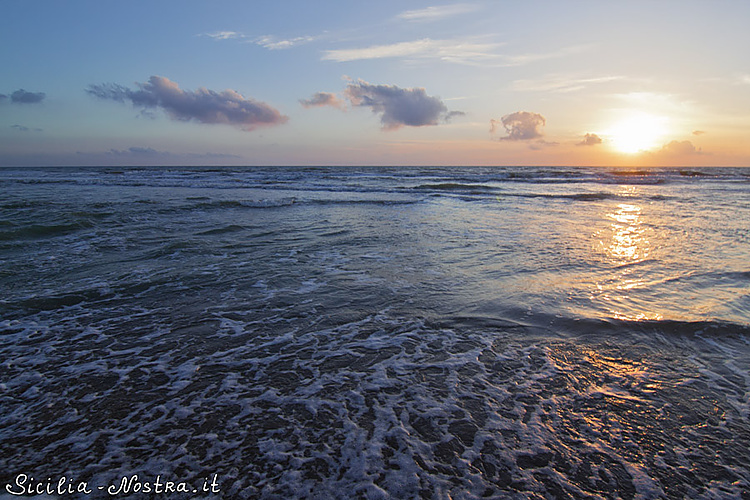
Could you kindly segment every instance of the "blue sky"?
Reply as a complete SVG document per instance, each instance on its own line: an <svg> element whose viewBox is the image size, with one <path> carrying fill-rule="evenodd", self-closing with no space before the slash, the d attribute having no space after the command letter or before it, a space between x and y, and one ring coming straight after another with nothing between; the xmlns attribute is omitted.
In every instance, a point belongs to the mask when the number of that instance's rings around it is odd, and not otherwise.
<svg viewBox="0 0 750 500"><path fill-rule="evenodd" d="M140 165L218 164L265 165L425 164L750 165L750 39L750 1L521 2L377 2L101 1L5 0L0 29L0 165Z"/></svg>

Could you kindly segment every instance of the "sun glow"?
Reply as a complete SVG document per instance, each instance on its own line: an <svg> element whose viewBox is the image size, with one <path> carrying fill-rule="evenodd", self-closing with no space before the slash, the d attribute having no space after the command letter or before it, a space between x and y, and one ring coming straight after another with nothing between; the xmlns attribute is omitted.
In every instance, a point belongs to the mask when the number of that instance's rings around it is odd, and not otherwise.
<svg viewBox="0 0 750 500"><path fill-rule="evenodd" d="M666 135L666 119L644 113L633 114L616 123L607 133L611 140L614 148L618 151L624 153L631 154L652 149L661 145L659 141Z"/></svg>

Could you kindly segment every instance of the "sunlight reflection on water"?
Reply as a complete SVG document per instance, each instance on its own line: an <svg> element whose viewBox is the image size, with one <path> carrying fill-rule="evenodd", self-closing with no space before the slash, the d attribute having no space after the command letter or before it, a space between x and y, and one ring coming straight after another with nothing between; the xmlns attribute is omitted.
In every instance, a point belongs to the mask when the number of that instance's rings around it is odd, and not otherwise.
<svg viewBox="0 0 750 500"><path fill-rule="evenodd" d="M611 221L607 227L593 233L598 243L598 252L603 255L612 272L595 284L595 290L590 297L593 301L605 301L607 310L612 317L623 320L662 320L664 315L652 310L656 305L650 300L642 300L639 296L641 291L649 288L654 279L640 263L646 264L651 259L656 248L665 243L657 241L659 235L658 222L653 214L646 214L642 205L631 203L618 203L613 209L608 208L603 219ZM620 196L634 197L639 194L636 186L628 186L621 189Z"/></svg>

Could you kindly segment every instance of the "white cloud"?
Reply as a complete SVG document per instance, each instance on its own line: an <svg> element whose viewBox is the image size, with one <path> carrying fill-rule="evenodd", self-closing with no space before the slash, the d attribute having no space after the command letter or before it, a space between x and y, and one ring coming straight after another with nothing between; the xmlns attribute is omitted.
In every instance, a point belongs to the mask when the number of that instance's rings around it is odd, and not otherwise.
<svg viewBox="0 0 750 500"><path fill-rule="evenodd" d="M329 50L324 53L323 60L330 60L338 62L400 57L431 58L454 62L465 62L486 60L498 57L493 52L498 45L494 43L479 43L471 39L457 39L435 40L428 38L418 40L384 45L375 45L361 48Z"/></svg>
<svg viewBox="0 0 750 500"><path fill-rule="evenodd" d="M270 35L266 35L253 40L254 43L270 50L279 50L288 49L295 46L305 44L314 41L316 37L310 36L305 36L283 39Z"/></svg>
<svg viewBox="0 0 750 500"><path fill-rule="evenodd" d="M324 52L322 59L340 62L387 58L437 59L456 63L473 64L480 64L484 66L507 67L524 65L548 59L565 57L581 53L590 47L584 45L567 47L543 53L512 55L498 53L498 48L505 44L482 41L488 37L476 37L470 37L447 39L436 39L426 38L410 41L356 48L328 50Z"/></svg>
<svg viewBox="0 0 750 500"><path fill-rule="evenodd" d="M479 7L474 4L461 3L457 4L438 6L432 6L422 9L405 11L397 16L398 19L414 22L430 22L458 15L476 11Z"/></svg>
<svg viewBox="0 0 750 500"><path fill-rule="evenodd" d="M579 45L575 46L565 47L559 49L546 52L514 55L503 55L504 65L509 66L520 66L544 60L566 57L582 53L590 49L591 45Z"/></svg>
<svg viewBox="0 0 750 500"><path fill-rule="evenodd" d="M218 31L220 32L208 33L204 33L203 36L206 36L215 40L219 40L238 39L247 38L243 34L233 31Z"/></svg>
<svg viewBox="0 0 750 500"><path fill-rule="evenodd" d="M313 36L304 36L288 38L282 38L272 35L265 35L253 38L243 33L234 31L219 31L211 33L205 33L201 36L206 36L215 40L241 40L258 45L270 50L277 50L286 49L314 41L317 38Z"/></svg>
<svg viewBox="0 0 750 500"><path fill-rule="evenodd" d="M563 93L571 92L584 89L589 86L620 80L624 77L618 76L613 76L591 77L586 78L563 75L551 75L535 80L517 80L513 82L512 89L518 91L558 92Z"/></svg>

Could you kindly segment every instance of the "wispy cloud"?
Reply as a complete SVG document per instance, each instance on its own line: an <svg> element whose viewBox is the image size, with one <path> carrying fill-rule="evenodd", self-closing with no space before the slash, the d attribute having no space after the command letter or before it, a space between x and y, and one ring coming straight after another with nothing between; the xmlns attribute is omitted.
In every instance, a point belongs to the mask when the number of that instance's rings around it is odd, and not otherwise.
<svg viewBox="0 0 750 500"><path fill-rule="evenodd" d="M488 60L498 57L494 52L499 45L495 43L483 43L470 39L455 39L435 40L428 38L423 39L384 45L376 45L360 48L331 50L325 51L322 59L340 62L387 58L431 58L454 62L464 62Z"/></svg>
<svg viewBox="0 0 750 500"><path fill-rule="evenodd" d="M253 40L254 43L270 50L279 50L288 49L298 45L309 43L315 40L317 37L309 36L304 36L284 39L270 35L264 35Z"/></svg>
<svg viewBox="0 0 750 500"><path fill-rule="evenodd" d="M525 65L544 60L572 56L588 50L589 46L580 45L556 49L548 52L511 55L500 53L498 48L506 44L494 42L486 42L487 37L470 37L447 39L437 39L425 38L417 40L355 48L327 50L323 54L322 60L329 60L339 62L345 62L374 59L390 58L435 59L456 63L473 64L480 64L484 66L509 67Z"/></svg>
<svg viewBox="0 0 750 500"><path fill-rule="evenodd" d="M511 88L517 91L542 92L553 92L566 93L581 90L592 85L602 84L623 79L623 77L619 76L583 77L578 77L567 75L550 75L536 80L518 80L514 81Z"/></svg>
<svg viewBox="0 0 750 500"><path fill-rule="evenodd" d="M590 50L591 45L576 45L543 52L531 53L512 55L501 55L504 65L509 66L519 66L550 59L555 59L577 55Z"/></svg>
<svg viewBox="0 0 750 500"><path fill-rule="evenodd" d="M253 37L240 32L232 31L219 31L211 33L204 33L199 36L205 36L217 41L232 40L239 40L245 43L250 43L255 44L270 50L281 50L308 43L318 39L314 36L304 36L285 38L272 35L265 35Z"/></svg>
<svg viewBox="0 0 750 500"><path fill-rule="evenodd" d="M466 3L455 4L439 6L431 6L423 9L411 10L403 12L396 16L399 19L414 22L431 22L462 14L473 12L479 9L479 5Z"/></svg>
<svg viewBox="0 0 750 500"><path fill-rule="evenodd" d="M215 40L243 39L247 37L243 34L238 32L232 31L218 31L220 32L209 33L205 33L201 36L206 36Z"/></svg>
<svg viewBox="0 0 750 500"><path fill-rule="evenodd" d="M193 91L181 90L178 84L160 76L152 76L147 83L138 83L136 91L114 83L88 86L87 93L97 98L122 102L130 102L134 107L148 110L157 108L164 110L171 119L179 121L196 121L206 124L226 124L240 127L248 131L263 125L270 126L284 123L289 119L267 104L245 97L233 90L226 90L219 92L203 88Z"/></svg>

